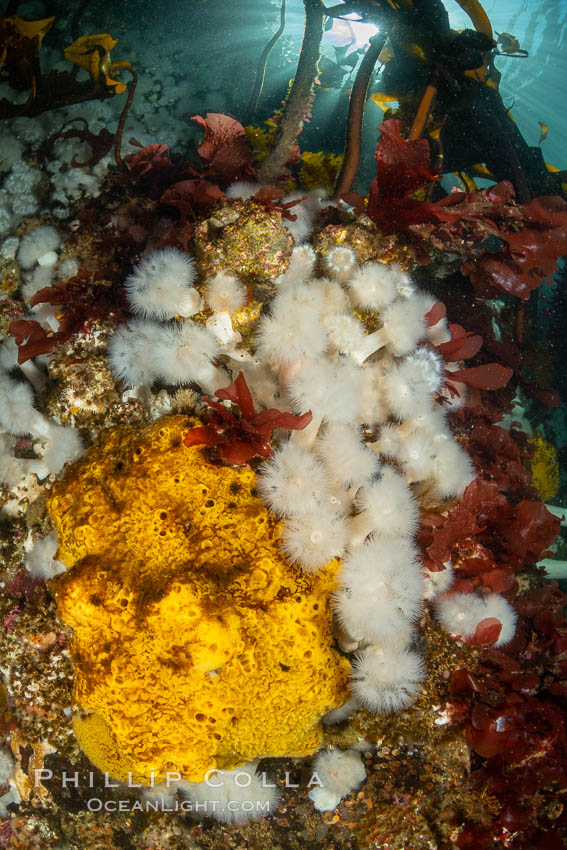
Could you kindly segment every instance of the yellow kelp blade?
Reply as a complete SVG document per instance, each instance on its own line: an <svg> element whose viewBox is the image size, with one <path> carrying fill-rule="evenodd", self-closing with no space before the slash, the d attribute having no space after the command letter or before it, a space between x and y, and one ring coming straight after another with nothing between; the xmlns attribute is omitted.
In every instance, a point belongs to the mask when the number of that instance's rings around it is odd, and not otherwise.
<svg viewBox="0 0 567 850"><path fill-rule="evenodd" d="M561 170L560 169L546 162L545 165L548 172L553 173L557 173ZM562 182L561 185L562 190L566 195L567 193L567 183Z"/></svg>
<svg viewBox="0 0 567 850"><path fill-rule="evenodd" d="M107 33L83 35L64 50L64 55L67 60L87 70L93 80L97 80L102 69L108 87L114 87L116 95L122 93L126 88L125 84L110 78L107 73L110 65L109 52L118 42Z"/></svg>
<svg viewBox="0 0 567 850"><path fill-rule="evenodd" d="M484 34L493 39L492 24L479 0L457 0L458 5L465 11L471 20L476 31ZM467 71L464 74L483 83L485 79L487 70L487 62L479 68Z"/></svg>
<svg viewBox="0 0 567 850"><path fill-rule="evenodd" d="M385 94L380 92L377 92L370 95L369 99L376 103L382 111L386 111L391 105L398 102L398 98L394 96Z"/></svg>
<svg viewBox="0 0 567 850"><path fill-rule="evenodd" d="M27 20L15 15L6 17L0 19L0 63L8 62L19 59L24 53L26 56L39 55L42 40L53 24L55 17L36 20ZM27 39L30 43L26 46Z"/></svg>
<svg viewBox="0 0 567 850"><path fill-rule="evenodd" d="M100 54L97 48L101 47L106 54L118 43L108 33L100 33L81 36L64 50L64 57L69 61L80 66L88 71L92 74L93 69L96 69L94 76L98 75L98 69L100 62Z"/></svg>
<svg viewBox="0 0 567 850"><path fill-rule="evenodd" d="M499 33L498 36L498 41L502 53L511 54L515 53L521 49L520 43L516 37L508 33Z"/></svg>
<svg viewBox="0 0 567 850"><path fill-rule="evenodd" d="M458 5L464 10L471 20L476 31L481 32L491 38L493 37L493 33L491 24L487 14L481 4L478 0L457 0Z"/></svg>
<svg viewBox="0 0 567 850"><path fill-rule="evenodd" d="M16 16L12 16L3 19L2 23L6 22L7 24L12 26L17 33L22 36L30 39L39 38L40 42L51 27L55 19L55 16L43 19L35 20L29 20Z"/></svg>

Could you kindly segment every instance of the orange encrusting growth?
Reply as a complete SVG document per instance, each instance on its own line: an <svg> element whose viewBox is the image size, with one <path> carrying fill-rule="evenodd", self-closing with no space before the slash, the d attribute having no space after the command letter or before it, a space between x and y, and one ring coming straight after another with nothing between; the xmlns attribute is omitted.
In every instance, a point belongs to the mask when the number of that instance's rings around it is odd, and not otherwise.
<svg viewBox="0 0 567 850"><path fill-rule="evenodd" d="M148 783L153 770L157 781L168 771L179 771L188 781L201 781L209 768L230 768L258 756L305 755L314 752L321 744L321 715L346 700L349 664L332 647L329 595L336 585L337 561L313 576L285 563L279 548L280 525L252 492L256 481L252 469L211 465L199 448L183 446L183 435L198 421L175 415L139 431L129 426L112 429L54 484L48 507L60 542L58 556L69 569L53 583L61 618L74 628L73 655L75 670L75 729L79 743L96 766L118 779Z"/></svg>

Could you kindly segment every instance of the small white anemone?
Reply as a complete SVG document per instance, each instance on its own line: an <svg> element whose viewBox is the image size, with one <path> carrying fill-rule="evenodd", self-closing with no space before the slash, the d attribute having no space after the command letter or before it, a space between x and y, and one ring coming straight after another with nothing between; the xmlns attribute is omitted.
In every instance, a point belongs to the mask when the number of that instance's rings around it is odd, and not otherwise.
<svg viewBox="0 0 567 850"><path fill-rule="evenodd" d="M332 362L328 360L313 360L305 364L298 373L290 380L288 390L294 409L298 413L304 413L311 410L315 420L346 424L356 420L359 414L362 378L362 370L349 362Z"/></svg>
<svg viewBox="0 0 567 850"><path fill-rule="evenodd" d="M366 777L366 772L359 752L355 750L337 750L322 750L317 756L313 769L322 784L310 790L309 796L318 811L328 811L334 809L342 799L360 786Z"/></svg>
<svg viewBox="0 0 567 850"><path fill-rule="evenodd" d="M320 357L327 346L327 336L321 322L321 314L324 307L324 300L305 285L296 285L284 288L271 304L272 315L261 318L256 335L256 355L276 368Z"/></svg>
<svg viewBox="0 0 567 850"><path fill-rule="evenodd" d="M312 217L309 210L301 202L296 204L291 208L291 212L294 216L294 220L287 218L282 218L282 224L291 234L296 244L304 243L309 237L312 231ZM284 197L283 202L286 203L290 201L299 200L302 196L302 192L294 192Z"/></svg>
<svg viewBox="0 0 567 850"><path fill-rule="evenodd" d="M398 294L396 284L398 271L395 267L380 263L367 263L356 270L348 282L348 286L354 303L361 308L368 310L382 310L394 301Z"/></svg>
<svg viewBox="0 0 567 850"><path fill-rule="evenodd" d="M292 563L298 563L305 572L315 572L330 562L333 558L342 556L348 538L347 529L343 516L329 504L322 504L284 520L282 536L282 547L287 558Z"/></svg>
<svg viewBox="0 0 567 850"><path fill-rule="evenodd" d="M291 516L316 507L328 501L329 496L327 475L321 462L310 452L288 441L277 449L270 460L260 467L257 482L258 491L269 508L281 516Z"/></svg>
<svg viewBox="0 0 567 850"><path fill-rule="evenodd" d="M341 425L334 423L329 423L314 445L314 450L322 461L330 477L346 487L354 485L358 486L369 481L379 470L379 463L373 451L365 445L361 438L360 429L347 425Z"/></svg>
<svg viewBox="0 0 567 850"><path fill-rule="evenodd" d="M432 463L431 476L434 482L434 494L442 499L446 499L461 496L466 488L477 476L471 459L462 447L451 438L447 439L438 438L433 444L432 449L433 458Z"/></svg>
<svg viewBox="0 0 567 850"><path fill-rule="evenodd" d="M184 317L190 317L201 309L201 297L192 285L196 277L196 271L193 259L187 254L175 248L167 248L155 251L144 257L124 283L130 305L135 314L143 318L152 318L160 320L173 318L177 315Z"/></svg>
<svg viewBox="0 0 567 850"><path fill-rule="evenodd" d="M403 469L405 479L410 484L423 481L430 478L433 472L433 463L432 448L429 442L425 437L418 433L415 433L401 439L396 458L401 465Z"/></svg>
<svg viewBox="0 0 567 850"><path fill-rule="evenodd" d="M383 376L382 384L386 402L393 416L397 419L402 421L410 419L431 406L431 393L423 377L422 370L407 358L392 366Z"/></svg>
<svg viewBox="0 0 567 850"><path fill-rule="evenodd" d="M51 579L65 571L65 565L55 557L58 549L58 542L56 534L53 530L47 535L35 541L26 556L26 566L31 575L37 578Z"/></svg>
<svg viewBox="0 0 567 850"><path fill-rule="evenodd" d="M0 784L4 784L8 782L14 772L15 766L15 762L13 756L5 747L0 747Z"/></svg>
<svg viewBox="0 0 567 850"><path fill-rule="evenodd" d="M328 337L332 347L337 353L350 355L359 365L363 363L367 356L367 342L368 336L360 321L351 315L343 314L336 315L326 323Z"/></svg>
<svg viewBox="0 0 567 850"><path fill-rule="evenodd" d="M23 236L20 242L17 257L18 262L23 269L30 269L43 257L55 251L57 251L61 244L61 237L54 227L47 225L42 225L35 228Z"/></svg>
<svg viewBox="0 0 567 850"><path fill-rule="evenodd" d="M427 568L424 569L425 585L424 599L430 601L434 599L449 590L455 578L455 573L451 561L446 561L444 570L434 571Z"/></svg>
<svg viewBox="0 0 567 850"><path fill-rule="evenodd" d="M405 362L407 366L412 366L415 370L415 375L419 374L427 387L428 391L432 394L438 393L443 385L445 364L442 357L434 350L422 345L407 356Z"/></svg>
<svg viewBox="0 0 567 850"><path fill-rule="evenodd" d="M281 792L274 782L264 781L264 775L256 773L256 762L248 762L232 770L218 770L211 774L206 782L194 783L183 780L177 783L177 788L181 794L188 797L200 806L196 811L204 811L215 819L224 823L232 823L241 824L275 812L281 799Z"/></svg>
<svg viewBox="0 0 567 850"><path fill-rule="evenodd" d="M118 327L111 338L107 353L110 369L114 377L122 381L130 387L137 387L151 384L155 380L157 371L156 348L162 332L161 327L151 322L140 320L133 320Z"/></svg>
<svg viewBox="0 0 567 850"><path fill-rule="evenodd" d="M29 426L30 416L37 413L33 408L33 394L31 386L26 383L19 383L0 372L0 427L9 433L15 435L22 435L30 433Z"/></svg>
<svg viewBox="0 0 567 850"><path fill-rule="evenodd" d="M401 476L390 467L384 466L379 480L363 487L357 495L356 503L359 513L350 520L351 545L360 545L369 534L374 533L378 536L411 537L417 528L419 513L418 506L407 484Z"/></svg>
<svg viewBox="0 0 567 850"><path fill-rule="evenodd" d="M395 644L400 635L404 636L403 646L410 635L409 623L414 622L420 615L424 589L424 579L422 567L416 549L408 541L376 539L367 543L361 548L353 551L345 558L339 579L341 589L334 593L334 607L341 626L354 638L379 643Z"/></svg>
<svg viewBox="0 0 567 850"><path fill-rule="evenodd" d="M45 448L41 460L50 474L58 474L67 463L73 463L85 453L85 447L78 431L71 427L51 423Z"/></svg>
<svg viewBox="0 0 567 850"><path fill-rule="evenodd" d="M357 268L357 261L355 253L350 248L344 247L336 247L331 249L325 258L325 265L330 275L339 281L344 283L350 279Z"/></svg>
<svg viewBox="0 0 567 850"><path fill-rule="evenodd" d="M219 353L219 342L209 331L191 322L184 322L164 327L155 348L155 367L160 377L167 383L176 384L197 383L209 392L213 392L226 382L223 373L213 365L212 361Z"/></svg>
<svg viewBox="0 0 567 850"><path fill-rule="evenodd" d="M276 279L276 284L282 289L288 286L306 283L312 275L316 261L316 255L312 247L308 243L293 247L288 267L285 272Z"/></svg>
<svg viewBox="0 0 567 850"><path fill-rule="evenodd" d="M490 594L486 597L482 597L475 593L461 593L449 591L438 598L435 602L435 616L443 628L454 636L466 640L473 637L479 624L486 619L494 618L500 622L502 626L500 634L493 646L498 647L509 643L515 635L517 619L517 613L509 602L499 594Z"/></svg>
<svg viewBox="0 0 567 850"><path fill-rule="evenodd" d="M399 426L393 423L389 423L382 426L380 430L378 439L371 444L374 451L380 455L387 458L396 458L399 452L401 443L401 438Z"/></svg>
<svg viewBox="0 0 567 850"><path fill-rule="evenodd" d="M387 714L396 712L411 705L419 694L426 675L422 658L415 652L408 650L397 650L386 647L371 646L356 655L352 677L352 693L369 711L379 714Z"/></svg>
<svg viewBox="0 0 567 850"><path fill-rule="evenodd" d="M382 385L384 370L381 364L365 363L361 370L360 407L358 421L370 427L382 424L389 417L389 412L385 403Z"/></svg>
<svg viewBox="0 0 567 850"><path fill-rule="evenodd" d="M389 350L396 356L404 356L414 349L419 341L425 336L424 304L417 298L411 296L402 301L397 301L386 308L382 315L383 327L379 332Z"/></svg>
<svg viewBox="0 0 567 850"><path fill-rule="evenodd" d="M232 314L240 310L245 303L247 295L245 286L233 275L224 272L220 272L207 281L204 291L205 300L207 304L213 312L226 313Z"/></svg>
<svg viewBox="0 0 567 850"><path fill-rule="evenodd" d="M240 182L235 182L229 185L225 191L226 197L232 199L236 198L244 200L251 198L262 188L262 184L246 181L238 181Z"/></svg>

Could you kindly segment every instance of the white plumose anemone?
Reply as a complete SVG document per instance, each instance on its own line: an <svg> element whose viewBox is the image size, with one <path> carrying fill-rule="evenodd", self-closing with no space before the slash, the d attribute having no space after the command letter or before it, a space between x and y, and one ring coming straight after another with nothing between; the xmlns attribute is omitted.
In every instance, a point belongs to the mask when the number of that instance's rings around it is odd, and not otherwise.
<svg viewBox="0 0 567 850"><path fill-rule="evenodd" d="M419 375L431 394L438 393L443 385L445 364L441 356L430 348L423 346L419 346L416 350L407 356L405 362L415 370L415 376Z"/></svg>
<svg viewBox="0 0 567 850"><path fill-rule="evenodd" d="M31 575L37 578L51 579L65 571L65 565L55 557L58 547L58 542L56 534L53 530L47 535L37 540L27 554L26 559L26 565Z"/></svg>
<svg viewBox="0 0 567 850"><path fill-rule="evenodd" d="M196 277L194 261L189 255L175 248L167 248L155 251L143 258L132 274L126 279L125 286L129 302L135 314L141 317L162 320L173 318L177 315L184 317L192 316L201 309L201 297L192 285Z"/></svg>
<svg viewBox="0 0 567 850"><path fill-rule="evenodd" d="M0 747L0 784L4 784L8 782L14 772L15 766L15 761L10 751L4 747Z"/></svg>
<svg viewBox="0 0 567 850"><path fill-rule="evenodd" d="M502 646L510 642L515 634L517 619L517 613L510 603L501 595L494 593L483 597L473 593L462 593L449 591L436 599L434 608L436 617L444 629L454 636L467 640L473 638L480 623L484 620L493 618L499 621L502 627L498 638L492 646Z"/></svg>
<svg viewBox="0 0 567 850"><path fill-rule="evenodd" d="M0 372L0 427L12 435L20 435L31 434L44 442L42 458L22 460L18 463L16 458L9 457L1 465L3 477L13 486L19 469L22 473L33 472L41 477L59 473L65 464L79 458L84 451L84 445L78 432L71 427L63 426L51 421L33 407L33 393L30 385L17 383L4 374ZM11 446L9 440L5 445L11 455Z"/></svg>
<svg viewBox="0 0 567 850"><path fill-rule="evenodd" d="M313 508L309 509L284 521L282 537L282 547L290 563L298 563L306 572L314 572L327 564L334 558L342 555L348 540L347 528L343 516L329 504L323 504Z"/></svg>
<svg viewBox="0 0 567 850"><path fill-rule="evenodd" d="M30 433L28 422L31 414L33 417L33 392L30 384L17 382L0 372L0 427L11 434L20 435Z"/></svg>
<svg viewBox="0 0 567 850"><path fill-rule="evenodd" d="M402 442L399 427L393 423L389 423L382 426L380 430L378 439L371 444L373 451L382 456L388 458L394 458L398 456Z"/></svg>
<svg viewBox="0 0 567 850"><path fill-rule="evenodd" d="M241 824L274 812L279 804L281 793L275 783L263 782L263 775L256 772L257 762L248 762L230 771L219 770L212 772L207 781L196 783L181 780L176 786L181 793L200 805L198 811L205 811L220 822Z"/></svg>
<svg viewBox="0 0 567 850"><path fill-rule="evenodd" d="M379 480L363 487L357 495L355 504L360 512L350 520L351 543L359 546L369 534L374 533L378 536L392 536L411 537L416 531L419 513L418 506L406 482L393 468L384 466Z"/></svg>
<svg viewBox="0 0 567 850"><path fill-rule="evenodd" d="M352 691L361 704L370 711L379 714L387 714L399 711L411 705L419 694L426 674L422 658L415 652L408 650L398 650L387 647L370 646L356 655L352 679Z"/></svg>
<svg viewBox="0 0 567 850"><path fill-rule="evenodd" d="M325 259L325 264L330 275L342 283L347 282L353 275L358 265L355 253L350 248L344 247L337 247L330 250Z"/></svg>
<svg viewBox="0 0 567 850"><path fill-rule="evenodd" d="M115 377L131 387L137 387L151 384L156 377L157 364L155 358L155 349L161 335L161 327L153 323L142 320L134 320L119 327L111 338L107 354L111 372Z"/></svg>
<svg viewBox="0 0 567 850"><path fill-rule="evenodd" d="M394 267L379 263L367 263L356 270L347 282L354 304L367 310L382 310L391 304L398 295L396 283L398 273L393 271Z"/></svg>
<svg viewBox="0 0 567 850"><path fill-rule="evenodd" d="M425 583L424 599L430 601L449 590L455 578L455 572L450 561L445 562L445 569L438 571L433 571L427 568L424 569Z"/></svg>
<svg viewBox="0 0 567 850"><path fill-rule="evenodd" d="M48 473L58 474L67 463L72 463L84 454L85 448L84 444L77 430L71 427L50 423L49 433L41 460L45 466Z"/></svg>
<svg viewBox="0 0 567 850"><path fill-rule="evenodd" d="M347 354L353 357L357 363L361 364L366 358L367 341L368 337L360 321L354 317L346 314L339 314L326 322L327 332L330 345L333 350L341 354Z"/></svg>
<svg viewBox="0 0 567 850"><path fill-rule="evenodd" d="M208 331L191 322L184 322L165 327L160 335L155 351L156 366L159 376L167 383L176 384L197 383L207 391L212 392L220 387L223 380L222 372L213 365L212 361L219 353L219 345L217 339Z"/></svg>
<svg viewBox="0 0 567 850"><path fill-rule="evenodd" d="M219 272L207 282L204 291L205 302L211 310L216 313L225 313L232 314L241 309L245 303L247 295L245 286L233 275L228 274L224 272Z"/></svg>
<svg viewBox="0 0 567 850"><path fill-rule="evenodd" d="M433 445L431 477L434 482L434 491L437 496L443 499L462 496L466 487L476 478L476 472L469 456L451 436L444 434L434 439Z"/></svg>
<svg viewBox="0 0 567 850"><path fill-rule="evenodd" d="M369 481L380 470L379 462L372 450L362 441L359 429L350 425L331 423L325 427L324 433L319 436L313 447L315 452L323 463L330 477L338 483L347 487L354 485L358 486Z"/></svg>
<svg viewBox="0 0 567 850"><path fill-rule="evenodd" d="M289 264L285 272L276 279L276 284L282 289L288 286L306 283L312 275L316 261L316 255L312 247L306 244L293 247Z"/></svg>
<svg viewBox="0 0 567 850"><path fill-rule="evenodd" d="M295 286L284 289L272 304L272 316L264 317L260 321L256 335L256 355L275 368L320 357L327 346L327 337L320 320L321 306L306 299L302 301L297 291L299 287Z"/></svg>
<svg viewBox="0 0 567 850"><path fill-rule="evenodd" d="M427 440L421 434L411 434L401 441L397 455L397 459L402 466L406 480L410 484L422 481L431 477L433 469L433 461L431 451L431 447Z"/></svg>
<svg viewBox="0 0 567 850"><path fill-rule="evenodd" d="M422 370L408 359L392 366L384 375L382 385L386 401L390 411L395 418L402 421L411 419L430 404L431 393L424 380Z"/></svg>
<svg viewBox="0 0 567 850"><path fill-rule="evenodd" d="M357 419L360 403L360 389L362 381L361 370L347 362L332 362L327 360L313 361L306 363L289 383L288 393L292 401L294 409L297 413L304 413L311 410L315 420L343 424L347 424Z"/></svg>
<svg viewBox="0 0 567 850"><path fill-rule="evenodd" d="M261 184L247 181L239 181L229 185L225 191L226 198L237 198L242 200L246 200L252 197L262 188Z"/></svg>
<svg viewBox="0 0 567 850"><path fill-rule="evenodd" d="M352 637L378 643L395 644L401 634L404 638L403 647L410 633L410 623L416 620L420 613L424 590L423 572L416 550L408 541L375 539L349 554L345 559L339 580L341 589L334 593L334 609L341 625Z"/></svg>
<svg viewBox="0 0 567 850"><path fill-rule="evenodd" d="M53 227L49 225L40 225L23 236L20 242L17 257L18 262L23 269L30 269L44 257L46 257L58 250L61 244L61 238L57 230Z"/></svg>
<svg viewBox="0 0 567 850"><path fill-rule="evenodd" d="M314 771L322 785L310 790L309 796L318 811L329 811L335 808L341 800L362 784L366 777L366 772L359 752L355 750L324 750L318 754L314 764Z"/></svg>
<svg viewBox="0 0 567 850"><path fill-rule="evenodd" d="M382 314L383 327L378 333L382 336L384 343L395 356L403 356L409 354L425 334L424 304L418 299L411 296L404 300L394 301Z"/></svg>
<svg viewBox="0 0 567 850"><path fill-rule="evenodd" d="M311 452L288 441L278 448L271 459L260 467L257 483L258 491L271 510L282 516L292 516L314 508L328 501L328 480L323 465Z"/></svg>

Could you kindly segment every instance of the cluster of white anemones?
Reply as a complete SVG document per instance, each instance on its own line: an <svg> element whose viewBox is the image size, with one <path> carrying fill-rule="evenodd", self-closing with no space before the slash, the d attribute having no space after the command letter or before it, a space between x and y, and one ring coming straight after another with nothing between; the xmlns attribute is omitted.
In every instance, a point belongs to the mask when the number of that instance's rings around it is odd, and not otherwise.
<svg viewBox="0 0 567 850"><path fill-rule="evenodd" d="M433 347L451 338L444 318L431 327L425 319L436 299L418 291L407 274L396 266L370 262L358 267L353 251L336 247L324 260L328 277L315 277L317 257L307 244L294 249L289 269L278 281L279 289L257 331L256 361L246 369L249 386L265 388L269 372L279 395L298 414L312 410L312 423L283 442L260 471L258 492L283 521L282 545L288 559L308 572L317 571L333 557L342 558L338 589L334 595L334 612L341 629L341 648L353 653L350 701L327 716L327 722L338 722L360 705L375 713L393 713L413 703L425 677L424 661L413 647L415 626L425 600L437 597L436 614L442 626L455 635L470 639L481 620L494 617L503 623L498 645L509 642L514 633L516 615L504 597L446 593L454 577L450 563L441 574L424 570L414 540L419 518L418 496L426 491L440 500L461 496L475 474L470 459L454 439L447 421L447 410L464 402L464 386L456 398L448 391L445 364ZM347 780L356 757L335 755L328 787L310 794L318 809L331 808L360 782L357 771L351 784ZM378 329L368 334L360 318L370 311L379 321Z"/></svg>
<svg viewBox="0 0 567 850"><path fill-rule="evenodd" d="M417 291L408 275L398 267L371 262L358 267L352 250L336 247L325 260L328 277L314 277L317 258L309 245L296 248L267 317L261 319L257 334L257 369L273 371L280 396L299 414L312 410L312 423L280 446L260 471L258 490L266 502L283 520L283 549L290 560L308 571L316 571L335 557L342 558L338 590L334 596L334 612L342 630L342 649L355 651L349 704L327 716L331 722L340 720L359 705L383 714L407 707L418 693L425 676L422 657L412 648L414 625L421 612L425 591L425 575L414 540L420 514L412 486L430 490L441 499L460 495L475 475L468 456L453 439L442 407L434 400L444 385L444 364L431 345L449 337L444 319L431 329L425 319L435 300ZM379 317L380 329L368 334L359 316L368 311ZM249 367L246 378L254 392L254 370ZM364 441L363 428L375 436Z"/></svg>
<svg viewBox="0 0 567 850"><path fill-rule="evenodd" d="M113 336L109 348L109 363L115 376L134 388L148 385L157 379L176 385L194 382L210 393L229 382L227 374L214 367L213 361L220 354L223 343L236 337L232 329L230 315L242 307L246 300L246 287L231 275L219 273L208 281L203 299L193 284L196 277L194 262L190 256L176 248L166 248L147 255L127 279L125 285L130 306L137 318L120 327ZM185 320L201 311L205 305L212 311L205 327Z"/></svg>
<svg viewBox="0 0 567 850"><path fill-rule="evenodd" d="M66 463L72 462L81 456L84 450L84 445L77 431L70 427L63 426L50 420L34 408L34 394L30 384L17 382L0 367L0 482L11 488L21 487L31 475L43 479L52 474L58 474ZM34 447L38 455L35 459L17 458L14 453L19 437L30 435L35 442Z"/></svg>

